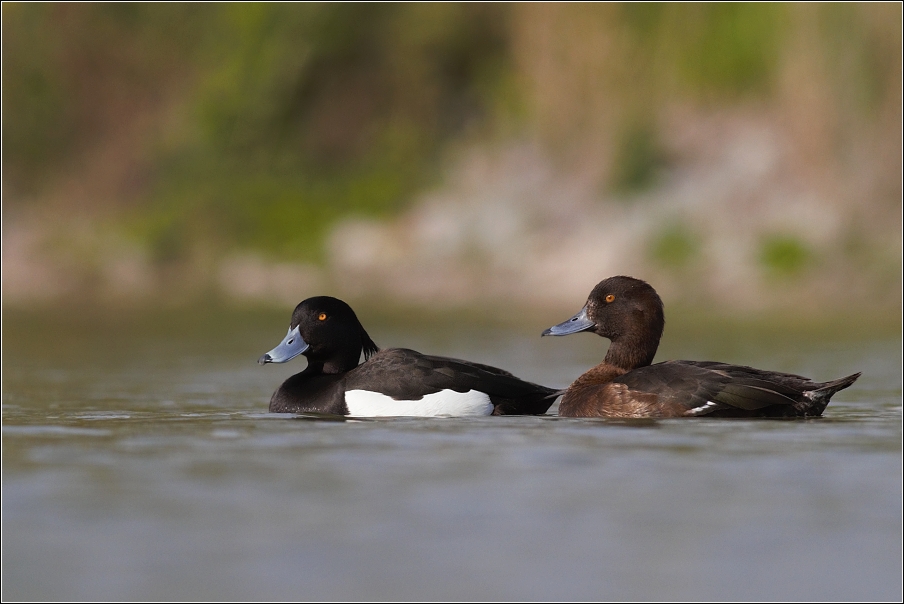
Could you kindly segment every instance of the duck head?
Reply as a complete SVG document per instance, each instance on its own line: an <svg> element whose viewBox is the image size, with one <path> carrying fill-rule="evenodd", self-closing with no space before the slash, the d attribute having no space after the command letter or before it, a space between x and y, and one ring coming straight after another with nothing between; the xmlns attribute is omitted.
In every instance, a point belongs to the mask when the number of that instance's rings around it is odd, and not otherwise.
<svg viewBox="0 0 904 604"><path fill-rule="evenodd" d="M288 332L279 345L259 358L258 363L262 365L269 363L284 363L302 354L308 359L309 370L335 373L346 371L358 365L362 349L367 360L379 349L364 329L351 307L339 299L327 296L307 298L297 305L292 315Z"/></svg>
<svg viewBox="0 0 904 604"><path fill-rule="evenodd" d="M650 364L656 352L664 327L664 313L662 301L654 289L644 281L632 277L618 276L608 278L595 286L582 310L568 320L553 326L543 332L542 336L550 335L561 336L586 331L592 332L611 340L613 344L606 355L606 361L627 369Z"/></svg>

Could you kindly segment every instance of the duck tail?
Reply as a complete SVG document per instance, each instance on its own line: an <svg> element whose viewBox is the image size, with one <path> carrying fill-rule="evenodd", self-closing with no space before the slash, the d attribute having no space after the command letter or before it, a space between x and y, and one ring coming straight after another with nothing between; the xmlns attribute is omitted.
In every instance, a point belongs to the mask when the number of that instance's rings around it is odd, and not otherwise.
<svg viewBox="0 0 904 604"><path fill-rule="evenodd" d="M819 387L812 391L812 396L821 396L829 398L837 392L850 386L860 377L861 373L857 371L857 373L832 381L819 384Z"/></svg>
<svg viewBox="0 0 904 604"><path fill-rule="evenodd" d="M860 377L861 373L859 372L836 380L815 384L815 388L804 392L804 396L811 402L805 411L805 415L821 415L833 395L837 392L850 386Z"/></svg>

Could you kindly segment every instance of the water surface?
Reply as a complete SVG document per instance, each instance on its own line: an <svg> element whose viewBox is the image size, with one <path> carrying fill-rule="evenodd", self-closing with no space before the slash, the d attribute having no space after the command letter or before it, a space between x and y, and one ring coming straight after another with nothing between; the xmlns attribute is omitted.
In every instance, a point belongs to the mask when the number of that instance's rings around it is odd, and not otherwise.
<svg viewBox="0 0 904 604"><path fill-rule="evenodd" d="M304 367L301 359L284 366L259 367L254 360L283 337L289 312L196 314L136 318L129 315L77 321L3 312L3 598L15 600L293 599L440 600L522 599L901 600L901 342L899 332L859 337L727 330L703 334L670 326L658 358L720 359L827 379L864 371L856 385L836 395L823 418L807 420L715 420L611 421L541 417L344 420L267 414L269 396L282 379ZM537 337L544 325L470 326L464 322L392 321L366 325L378 344L402 346L494 364L549 386L564 386L603 356L606 341L586 334L557 339Z"/></svg>

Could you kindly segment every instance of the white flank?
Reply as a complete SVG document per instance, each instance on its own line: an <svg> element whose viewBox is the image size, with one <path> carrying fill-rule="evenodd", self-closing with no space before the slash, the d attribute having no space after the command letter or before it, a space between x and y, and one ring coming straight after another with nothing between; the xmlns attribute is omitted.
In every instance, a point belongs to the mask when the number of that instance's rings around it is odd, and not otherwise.
<svg viewBox="0 0 904 604"><path fill-rule="evenodd" d="M699 415L713 411L719 404L715 402L709 401L701 406L688 410L684 415Z"/></svg>
<svg viewBox="0 0 904 604"><path fill-rule="evenodd" d="M462 393L451 390L443 390L439 392L425 395L420 400L396 400L389 396L375 392L363 390L350 390L345 393L345 401L350 415L361 417L396 416L483 416L492 414L493 406L488 395L482 392L474 390Z"/></svg>

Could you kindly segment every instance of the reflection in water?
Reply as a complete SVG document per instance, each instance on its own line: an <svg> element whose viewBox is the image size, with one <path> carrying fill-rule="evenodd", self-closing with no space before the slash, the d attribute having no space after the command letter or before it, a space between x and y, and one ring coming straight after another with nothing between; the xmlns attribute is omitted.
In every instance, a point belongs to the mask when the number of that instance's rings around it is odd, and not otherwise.
<svg viewBox="0 0 904 604"><path fill-rule="evenodd" d="M694 340L692 352L672 341L662 357L716 358L821 378L862 369L863 378L832 401L824 418L809 420L657 420L617 421L538 417L351 419L265 413L272 389L304 362L278 368L256 366L256 354L272 332L260 317L221 331L202 323L193 328L131 330L129 342L113 334L55 330L59 346L39 357L30 353L43 334L6 330L3 359L3 594L6 599L787 599L901 599L901 342L883 339L761 342L740 334ZM377 342L491 363L547 385L562 387L603 356L597 337L552 347L533 329L415 330L384 325L372 329ZM720 343L741 338L750 344L741 352Z"/></svg>

